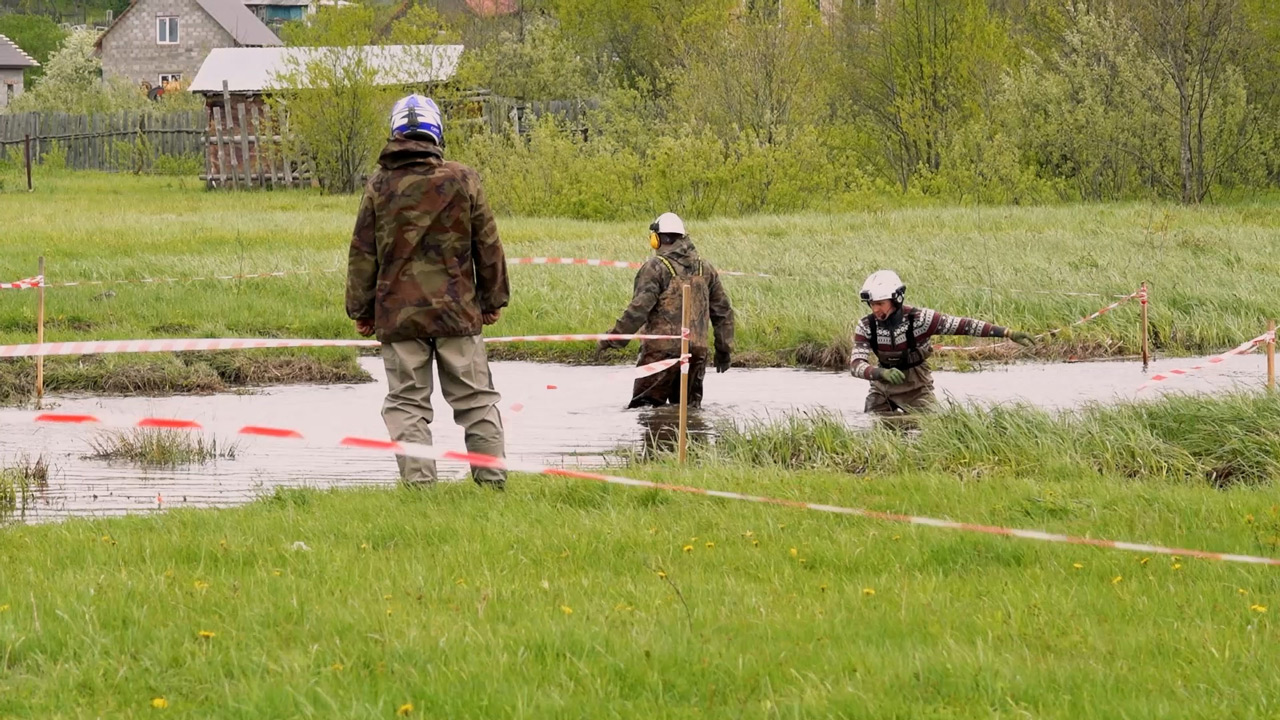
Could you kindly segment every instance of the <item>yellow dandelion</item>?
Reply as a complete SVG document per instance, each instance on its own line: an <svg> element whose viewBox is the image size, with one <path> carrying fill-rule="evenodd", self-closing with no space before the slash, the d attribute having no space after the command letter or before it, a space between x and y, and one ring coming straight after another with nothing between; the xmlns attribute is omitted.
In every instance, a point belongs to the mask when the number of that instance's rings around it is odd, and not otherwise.
<svg viewBox="0 0 1280 720"><path fill-rule="evenodd" d="M277 577L283 576L282 575L282 570L278 569L274 569L276 570L273 570L273 575Z"/></svg>
<svg viewBox="0 0 1280 720"><path fill-rule="evenodd" d="M564 615L573 615L573 609L566 605L560 605L560 609Z"/></svg>
<svg viewBox="0 0 1280 720"><path fill-rule="evenodd" d="M1077 569L1081 569L1085 566L1081 563L1076 562L1078 563L1073 563L1073 568L1079 570Z"/></svg>
<svg viewBox="0 0 1280 720"><path fill-rule="evenodd" d="M1180 563L1175 563L1172 565L1172 569L1176 571L1176 570L1180 570L1182 568L1182 564Z"/></svg>
<svg viewBox="0 0 1280 720"><path fill-rule="evenodd" d="M156 697L151 700L151 707L155 709L166 709L169 705L167 699L161 696L162 697Z"/></svg>
<svg viewBox="0 0 1280 720"><path fill-rule="evenodd" d="M753 547L759 547L760 543L759 540L753 539L752 541Z"/></svg>
<svg viewBox="0 0 1280 720"><path fill-rule="evenodd" d="M754 532L752 531L747 531L743 533L743 537L750 538L754 536Z"/></svg>
<svg viewBox="0 0 1280 720"><path fill-rule="evenodd" d="M715 543L710 541L709 541L705 543L705 547L708 549L712 549L715 547Z"/></svg>
<svg viewBox="0 0 1280 720"><path fill-rule="evenodd" d="M806 559L802 558L798 558L800 559L798 560L799 564L803 565L807 563Z"/></svg>
<svg viewBox="0 0 1280 720"><path fill-rule="evenodd" d="M684 545L682 549L683 549L684 552L689 553L693 551L693 546L691 545Z"/></svg>
<svg viewBox="0 0 1280 720"><path fill-rule="evenodd" d="M819 587L820 592L826 592L827 588L829 587L825 584L821 584Z"/></svg>
<svg viewBox="0 0 1280 720"><path fill-rule="evenodd" d="M360 550L364 551L369 550L370 546L366 543L362 543L360 546Z"/></svg>
<svg viewBox="0 0 1280 720"><path fill-rule="evenodd" d="M693 536L690 541L691 543L694 542L698 541L699 538L697 536Z"/></svg>
<svg viewBox="0 0 1280 720"><path fill-rule="evenodd" d="M901 539L901 535L893 535L891 539L895 541L899 540Z"/></svg>
<svg viewBox="0 0 1280 720"><path fill-rule="evenodd" d="M459 578L454 582L458 586L466 586L466 582L465 578Z"/></svg>
<svg viewBox="0 0 1280 720"><path fill-rule="evenodd" d="M407 716L411 714L414 708L411 703L405 703L398 708L396 712L397 716Z"/></svg>
<svg viewBox="0 0 1280 720"><path fill-rule="evenodd" d="M210 587L209 583L200 580L196 580L193 584L194 589L200 591L204 591Z"/></svg>
<svg viewBox="0 0 1280 720"><path fill-rule="evenodd" d="M658 528L656 527L652 527L648 530L651 535L655 535L657 532Z"/></svg>
<svg viewBox="0 0 1280 720"><path fill-rule="evenodd" d="M392 595L388 594L384 594L384 599L385 601L389 601L392 599Z"/></svg>
<svg viewBox="0 0 1280 720"><path fill-rule="evenodd" d="M660 579L666 579L668 575L664 572L666 571L658 570L657 574Z"/></svg>
<svg viewBox="0 0 1280 720"><path fill-rule="evenodd" d="M109 535L103 535L101 538L101 542L108 544L111 544L115 542Z"/></svg>
<svg viewBox="0 0 1280 720"><path fill-rule="evenodd" d="M1246 524L1250 524L1254 523L1254 516L1251 514L1246 514L1244 520Z"/></svg>
<svg viewBox="0 0 1280 720"><path fill-rule="evenodd" d="M336 672L344 670L344 665L340 663L334 663L330 669Z"/></svg>
<svg viewBox="0 0 1280 720"><path fill-rule="evenodd" d="M198 637L202 639L213 639L216 635L213 631L205 630L200 630L198 633Z"/></svg>
<svg viewBox="0 0 1280 720"><path fill-rule="evenodd" d="M220 540L219 545L220 543L220 548L225 550L228 546L226 539L225 538Z"/></svg>
<svg viewBox="0 0 1280 720"><path fill-rule="evenodd" d="M1251 611L1252 610L1259 613L1263 613L1267 612L1267 607L1259 604L1254 604L1250 606Z"/></svg>
<svg viewBox="0 0 1280 720"><path fill-rule="evenodd" d="M864 596L874 596L877 592L871 588L863 588L862 592Z"/></svg>
<svg viewBox="0 0 1280 720"><path fill-rule="evenodd" d="M10 610L11 606L8 604L2 604L4 605L0 605L0 612L6 612Z"/></svg>
<svg viewBox="0 0 1280 720"><path fill-rule="evenodd" d="M172 578L176 575L175 574L173 569L169 569L164 572L164 577L168 578Z"/></svg>
<svg viewBox="0 0 1280 720"><path fill-rule="evenodd" d="M392 616L393 612L393 608L387 608L386 610L386 614L388 617Z"/></svg>
<svg viewBox="0 0 1280 720"><path fill-rule="evenodd" d="M1150 558L1148 557L1143 557L1140 561L1140 565L1145 566L1149 563Z"/></svg>
<svg viewBox="0 0 1280 720"><path fill-rule="evenodd" d="M790 548L789 552L792 557L796 557L798 556L798 552L797 548L793 547L791 548Z"/></svg>
<svg viewBox="0 0 1280 720"><path fill-rule="evenodd" d="M1242 595L1243 596L1248 594L1248 591L1242 588L1238 588L1237 590L1238 594Z"/></svg>
<svg viewBox="0 0 1280 720"><path fill-rule="evenodd" d="M1120 583L1123 579L1122 576L1118 575L1111 580L1112 584L1116 584Z"/></svg>

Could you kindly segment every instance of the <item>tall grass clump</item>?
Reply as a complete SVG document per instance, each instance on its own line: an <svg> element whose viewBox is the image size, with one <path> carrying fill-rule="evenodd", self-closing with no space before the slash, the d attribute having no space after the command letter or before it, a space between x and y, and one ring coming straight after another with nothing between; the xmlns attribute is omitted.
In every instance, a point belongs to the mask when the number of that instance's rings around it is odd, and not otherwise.
<svg viewBox="0 0 1280 720"><path fill-rule="evenodd" d="M234 460L237 454L238 446L235 442L219 444L217 438L179 431L136 429L128 431L111 431L100 434L89 441L93 459L126 461L151 466L170 466L208 463L220 459Z"/></svg>
<svg viewBox="0 0 1280 720"><path fill-rule="evenodd" d="M42 455L33 460L25 456L18 459L15 464L0 468L0 521L26 509L33 493L37 489L48 485L49 466Z"/></svg>
<svg viewBox="0 0 1280 720"><path fill-rule="evenodd" d="M1216 487L1268 483L1280 477L1280 403L1267 396L1240 394L1217 398L1181 396L1148 403L1087 407L1079 411L1055 413L1024 406L979 409L951 406L933 414L913 418L916 427L907 433L886 425L868 431L851 428L835 416L824 413L797 415L778 420L736 422L723 428L715 447L706 451L715 461L789 468L819 467L863 475L883 475L924 470L939 471L969 479L999 472L1030 473L1088 473L1117 478L1152 478L1183 482L1208 482Z"/></svg>

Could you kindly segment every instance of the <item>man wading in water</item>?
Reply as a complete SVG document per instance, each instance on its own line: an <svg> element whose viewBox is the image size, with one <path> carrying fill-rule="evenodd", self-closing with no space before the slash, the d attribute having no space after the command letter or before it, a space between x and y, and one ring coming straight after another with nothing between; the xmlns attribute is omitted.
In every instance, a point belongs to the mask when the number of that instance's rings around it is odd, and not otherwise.
<svg viewBox="0 0 1280 720"><path fill-rule="evenodd" d="M675 213L664 213L650 227L650 245L656 252L636 274L632 301L609 334L634 334L643 326L647 334L680 336L682 324L682 286L691 285L690 353L688 401L690 407L700 407L708 353L707 338L710 324L715 330L714 366L719 374L730 369L734 334L734 313L714 266L700 258L686 233L683 221ZM677 365L653 376L636 379L629 408L679 403L681 368ZM680 357L681 340L643 341L638 366ZM628 341L600 341L599 350L625 347Z"/></svg>
<svg viewBox="0 0 1280 720"><path fill-rule="evenodd" d="M936 406L933 380L927 361L933 352L931 337L938 335L964 335L978 337L1004 337L1025 346L1033 344L1035 339L1026 332L1014 331L975 319L948 316L931 309L904 306L905 286L897 274L890 270L880 270L867 277L859 296L871 309L871 313L860 320L856 328L850 366L853 376L871 381L864 412L884 416L928 410ZM878 368L868 364L872 353L877 357Z"/></svg>

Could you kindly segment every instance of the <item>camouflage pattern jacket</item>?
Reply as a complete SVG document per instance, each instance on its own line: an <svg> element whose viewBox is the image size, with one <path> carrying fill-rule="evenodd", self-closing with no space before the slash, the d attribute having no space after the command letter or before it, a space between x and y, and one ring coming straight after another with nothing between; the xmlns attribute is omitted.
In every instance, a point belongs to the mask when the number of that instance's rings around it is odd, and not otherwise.
<svg viewBox="0 0 1280 720"><path fill-rule="evenodd" d="M690 350L706 352L710 324L714 328L716 351L732 353L734 341L734 313L727 295L713 266L700 258L692 243L685 238L661 247L656 255L648 260L636 274L632 301L610 332L621 334L632 334L644 329L644 334L680 335L682 323L682 285L691 284ZM680 340L646 341L643 348L646 353L665 352L673 357L679 354Z"/></svg>
<svg viewBox="0 0 1280 720"><path fill-rule="evenodd" d="M509 287L505 257L494 217L475 171L461 164L444 160L440 148L428 141L393 138L379 156L379 170L368 180L350 245L345 310L353 320L373 320L378 339L385 343L414 339L476 335L482 331L482 314L499 310L509 303Z"/></svg>

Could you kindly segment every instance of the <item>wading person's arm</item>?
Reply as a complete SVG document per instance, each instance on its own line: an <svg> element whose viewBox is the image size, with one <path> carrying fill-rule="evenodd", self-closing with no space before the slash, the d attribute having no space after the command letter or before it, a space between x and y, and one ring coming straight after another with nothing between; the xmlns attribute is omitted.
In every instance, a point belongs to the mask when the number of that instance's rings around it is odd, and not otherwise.
<svg viewBox="0 0 1280 720"><path fill-rule="evenodd" d="M366 337L374 334L375 304L378 268L375 230L376 222L372 189L367 186L361 203L349 251L346 297L346 308L348 316L355 321L357 333Z"/></svg>

